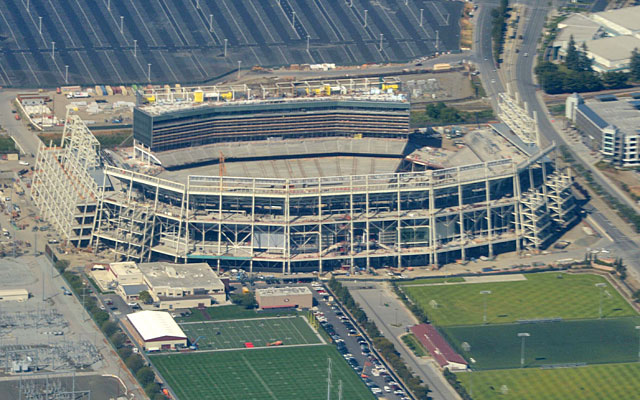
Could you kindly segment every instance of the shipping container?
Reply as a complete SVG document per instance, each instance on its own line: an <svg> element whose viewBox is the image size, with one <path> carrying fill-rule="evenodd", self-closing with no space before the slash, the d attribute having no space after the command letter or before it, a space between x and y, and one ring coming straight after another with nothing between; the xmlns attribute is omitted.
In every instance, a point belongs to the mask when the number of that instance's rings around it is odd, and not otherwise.
<svg viewBox="0 0 640 400"><path fill-rule="evenodd" d="M108 94L105 86L101 84L100 89L103 96L107 96Z"/></svg>
<svg viewBox="0 0 640 400"><path fill-rule="evenodd" d="M112 88L110 87L112 86L107 85L105 86L107 93L108 94L106 95L113 96L114 93Z"/></svg>

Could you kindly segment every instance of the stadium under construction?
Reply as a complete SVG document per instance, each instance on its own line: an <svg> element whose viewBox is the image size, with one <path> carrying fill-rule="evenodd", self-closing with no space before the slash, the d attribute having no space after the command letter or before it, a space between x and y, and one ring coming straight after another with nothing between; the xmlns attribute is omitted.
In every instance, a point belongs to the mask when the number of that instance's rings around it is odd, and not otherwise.
<svg viewBox="0 0 640 400"><path fill-rule="evenodd" d="M424 147L409 136L408 103L397 95L341 93L336 97L227 100L226 105L216 99L177 104L141 106L143 126L134 127L136 166L124 168L107 163L94 136L77 116L67 118L61 147L40 146L31 193L42 214L71 245L90 248L105 258L146 261L164 259L178 262L207 261L214 267L290 273L390 266L432 266L500 253L544 248L577 217L571 177L556 168L549 156L555 145L542 149L522 141L501 124L471 130L454 149ZM163 136L162 129L174 130L173 137L184 145L154 150L155 138ZM261 121L265 117L281 121L259 133L260 127L274 123ZM253 131L238 143L233 132ZM151 123L150 115L167 117L159 124ZM302 127L292 139L285 134ZM201 140L200 135L208 135L213 140Z"/></svg>

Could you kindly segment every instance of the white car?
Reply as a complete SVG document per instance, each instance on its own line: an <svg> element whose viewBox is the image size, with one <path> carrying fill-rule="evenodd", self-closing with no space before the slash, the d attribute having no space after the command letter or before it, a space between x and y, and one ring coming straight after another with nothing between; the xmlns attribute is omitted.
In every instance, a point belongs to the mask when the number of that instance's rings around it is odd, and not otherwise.
<svg viewBox="0 0 640 400"><path fill-rule="evenodd" d="M395 390L393 393L396 395L403 395L406 393L402 390L398 389L399 390Z"/></svg>
<svg viewBox="0 0 640 400"><path fill-rule="evenodd" d="M382 392L382 390L378 387L375 387L371 388L372 393L377 394L381 394Z"/></svg>
<svg viewBox="0 0 640 400"><path fill-rule="evenodd" d="M19 164L24 166L28 166L29 164L28 162L24 161L19 161Z"/></svg>
<svg viewBox="0 0 640 400"><path fill-rule="evenodd" d="M390 393L392 391L390 387L385 385L384 388L383 388L385 392Z"/></svg>

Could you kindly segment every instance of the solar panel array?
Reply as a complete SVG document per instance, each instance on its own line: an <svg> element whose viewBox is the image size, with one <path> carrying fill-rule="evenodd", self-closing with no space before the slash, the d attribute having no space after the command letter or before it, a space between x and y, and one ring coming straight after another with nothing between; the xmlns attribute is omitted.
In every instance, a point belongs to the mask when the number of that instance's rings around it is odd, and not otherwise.
<svg viewBox="0 0 640 400"><path fill-rule="evenodd" d="M285 0L5 0L0 3L0 86L50 87L68 84L104 84L155 83L196 83L210 80L235 70L240 62L242 68L310 63L333 63L344 65L409 60L459 48L459 17L463 2L438 0Z"/></svg>

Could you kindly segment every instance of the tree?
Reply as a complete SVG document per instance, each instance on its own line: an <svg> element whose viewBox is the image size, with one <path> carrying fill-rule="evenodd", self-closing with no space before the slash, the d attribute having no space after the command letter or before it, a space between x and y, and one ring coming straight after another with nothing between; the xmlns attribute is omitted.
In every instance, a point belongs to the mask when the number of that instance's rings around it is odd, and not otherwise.
<svg viewBox="0 0 640 400"><path fill-rule="evenodd" d="M110 340L113 345L118 349L122 348L126 340L126 336L121 332L116 332L110 336Z"/></svg>
<svg viewBox="0 0 640 400"><path fill-rule="evenodd" d="M637 47L632 52L631 58L630 69L630 74L631 78L635 81L640 81L640 54Z"/></svg>
<svg viewBox="0 0 640 400"><path fill-rule="evenodd" d="M146 386L151 383L154 382L155 378L155 374L151 368L147 367L141 367L136 374L136 378L140 383L143 387Z"/></svg>
<svg viewBox="0 0 640 400"><path fill-rule="evenodd" d="M616 89L625 88L629 86L627 82L629 78L629 74L622 72L609 72L602 74L602 81L606 89Z"/></svg>
<svg viewBox="0 0 640 400"><path fill-rule="evenodd" d="M109 314L105 311L100 310L94 314L94 318L96 322L99 326L103 326L102 325L105 321L109 320Z"/></svg>
<svg viewBox="0 0 640 400"><path fill-rule="evenodd" d="M144 361L143 360L140 356L136 354L132 354L132 355L128 357L125 361L125 363L130 370L134 373L138 373L136 372L141 369L144 365Z"/></svg>
<svg viewBox="0 0 640 400"><path fill-rule="evenodd" d="M127 347L123 347L119 349L118 350L117 352L121 359L125 360L133 354L131 348Z"/></svg>
<svg viewBox="0 0 640 400"><path fill-rule="evenodd" d="M251 292L247 292L249 293L237 294L231 295L230 297L233 303L239 305L243 306L244 308L251 309L256 307L257 305L254 294Z"/></svg>
<svg viewBox="0 0 640 400"><path fill-rule="evenodd" d="M153 303L153 299L148 291L144 290L146 291L141 291L139 294L139 300L143 302L145 304L151 304Z"/></svg>
<svg viewBox="0 0 640 400"><path fill-rule="evenodd" d="M154 382L149 384L144 387L145 392L150 398L155 397L155 394L160 392L161 389L159 384L158 384Z"/></svg>
<svg viewBox="0 0 640 400"><path fill-rule="evenodd" d="M582 46L582 50L579 53L577 69L579 71L587 71L592 72L592 67L593 61L587 56L588 49L585 41Z"/></svg>
<svg viewBox="0 0 640 400"><path fill-rule="evenodd" d="M576 44L573 36L571 34L569 42L567 46L567 50L565 60L565 64L568 69L575 71L579 70L580 60L580 56L576 47Z"/></svg>
<svg viewBox="0 0 640 400"><path fill-rule="evenodd" d="M109 321L105 321L101 326L102 331L104 332L106 336L110 337L112 335L118 330L118 326L115 322Z"/></svg>

